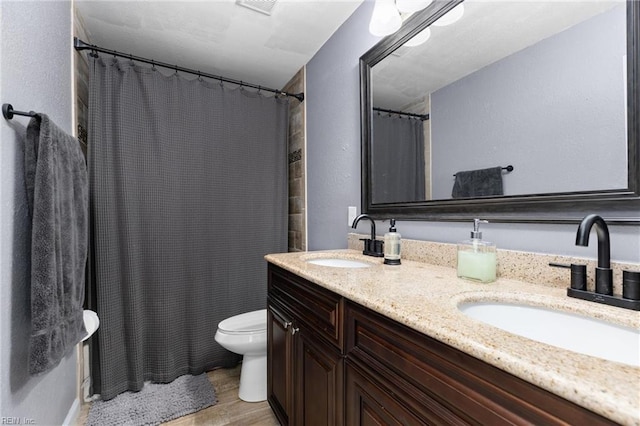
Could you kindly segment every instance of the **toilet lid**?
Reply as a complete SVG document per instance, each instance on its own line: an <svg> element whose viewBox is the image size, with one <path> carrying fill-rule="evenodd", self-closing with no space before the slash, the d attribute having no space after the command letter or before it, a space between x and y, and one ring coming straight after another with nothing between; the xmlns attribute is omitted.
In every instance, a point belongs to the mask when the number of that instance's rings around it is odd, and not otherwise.
<svg viewBox="0 0 640 426"><path fill-rule="evenodd" d="M233 333L243 332L247 333L252 332L258 332L266 330L267 314L265 309L261 310L258 310L237 315L226 319L219 323L218 329L226 332Z"/></svg>

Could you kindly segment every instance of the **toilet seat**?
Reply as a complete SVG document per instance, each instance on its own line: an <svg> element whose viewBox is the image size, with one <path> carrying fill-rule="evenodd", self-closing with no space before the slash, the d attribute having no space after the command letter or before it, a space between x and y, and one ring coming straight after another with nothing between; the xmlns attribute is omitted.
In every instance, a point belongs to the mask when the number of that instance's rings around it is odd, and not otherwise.
<svg viewBox="0 0 640 426"><path fill-rule="evenodd" d="M237 315L226 319L219 323L218 327L218 331L228 334L235 334L242 335L260 333L265 333L267 326L267 316L266 309L262 309Z"/></svg>

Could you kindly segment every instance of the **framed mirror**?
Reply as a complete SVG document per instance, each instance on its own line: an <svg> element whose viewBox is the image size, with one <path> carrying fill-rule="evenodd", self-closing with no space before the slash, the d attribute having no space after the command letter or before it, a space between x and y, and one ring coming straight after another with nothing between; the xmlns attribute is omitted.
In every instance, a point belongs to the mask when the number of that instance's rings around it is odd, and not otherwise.
<svg viewBox="0 0 640 426"><path fill-rule="evenodd" d="M577 223L585 214L597 212L612 223L638 225L640 221L640 7L639 1L582 1L552 2L535 0L524 2L456 0L432 2L427 8L409 17L398 32L384 39L360 58L362 147L362 210L376 218L459 221L479 217L505 222ZM461 13L462 17L449 25L441 25L452 16Z"/></svg>

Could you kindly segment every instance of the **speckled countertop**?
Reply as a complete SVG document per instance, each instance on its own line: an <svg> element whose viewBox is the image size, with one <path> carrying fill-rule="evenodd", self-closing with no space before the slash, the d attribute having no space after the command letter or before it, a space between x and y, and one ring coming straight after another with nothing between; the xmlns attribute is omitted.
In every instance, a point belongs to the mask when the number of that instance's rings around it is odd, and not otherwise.
<svg viewBox="0 0 640 426"><path fill-rule="evenodd" d="M640 329L640 312L611 307L566 297L566 289L553 285L533 284L503 277L490 284L481 284L459 279L454 268L403 259L401 266L383 265L382 259L364 256L358 251L349 249L295 253L271 254L265 257L268 261L332 291L534 384L622 424L640 425L640 367L635 367L580 354L541 343L506 332L466 316L458 310L458 304L471 301L502 301L556 308ZM312 258L332 258L336 257L369 262L373 266L366 268L339 268L315 265L305 262Z"/></svg>

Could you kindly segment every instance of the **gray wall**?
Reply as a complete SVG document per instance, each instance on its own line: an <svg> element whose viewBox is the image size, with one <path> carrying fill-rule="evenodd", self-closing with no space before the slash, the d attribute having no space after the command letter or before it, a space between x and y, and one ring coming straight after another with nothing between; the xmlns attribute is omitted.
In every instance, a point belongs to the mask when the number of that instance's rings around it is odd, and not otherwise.
<svg viewBox="0 0 640 426"><path fill-rule="evenodd" d="M347 206L360 206L360 182L359 57L372 47L380 39L368 33L368 24L373 8L373 0L366 0L332 36L306 66L307 80L305 100L307 111L307 166L308 250L346 247Z"/></svg>
<svg viewBox="0 0 640 426"><path fill-rule="evenodd" d="M625 5L619 6L481 69L431 94L432 164L433 199L450 199L454 179L452 175L458 171L512 164L516 171L504 175L504 195L555 192L566 192L623 188L627 187L627 171L620 164L626 164L625 81L623 58L626 54Z"/></svg>
<svg viewBox="0 0 640 426"><path fill-rule="evenodd" d="M372 10L372 2L366 1L307 64L307 88L308 192L308 246L310 250L346 248L346 234L352 230L347 225L347 209L349 205L360 206L360 164L359 87L358 61L360 56L378 41L368 33L368 23ZM591 237L591 246L586 248L574 246L576 226L564 225L530 225L492 223L485 226L484 235L487 240L496 242L499 248L596 258L595 235ZM466 223L424 222L404 222L398 222L398 231L406 238L444 242L456 242L468 238L471 225ZM610 226L612 245L612 259L620 261L640 262L640 227ZM358 232L367 233L367 223L358 226ZM378 223L379 234L383 233L388 224ZM597 212L605 216L607 212Z"/></svg>
<svg viewBox="0 0 640 426"><path fill-rule="evenodd" d="M29 118L16 116L11 122L0 119L0 274L0 418L19 417L23 425L26 417L41 425L62 424L73 404L76 392L76 351L51 372L37 377L30 377L27 368L30 323L29 250L30 232L23 176L23 135ZM72 26L70 1L13 2L0 0L1 25L0 30L0 102L13 104L15 109L25 111L33 110L47 113L66 132L72 132L71 63Z"/></svg>

